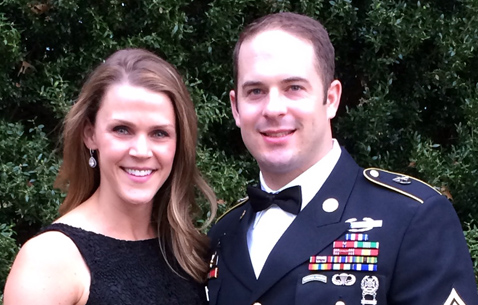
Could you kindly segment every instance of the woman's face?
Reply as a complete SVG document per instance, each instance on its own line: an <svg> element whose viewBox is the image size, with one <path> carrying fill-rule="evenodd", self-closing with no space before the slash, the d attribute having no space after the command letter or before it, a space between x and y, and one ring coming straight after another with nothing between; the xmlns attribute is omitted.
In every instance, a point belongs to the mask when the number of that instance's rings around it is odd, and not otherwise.
<svg viewBox="0 0 478 305"><path fill-rule="evenodd" d="M175 154L177 134L174 107L169 97L163 93L158 93L139 87L124 84L112 85L106 92L97 113L95 126L89 125L85 128L85 143L87 147L96 150L100 173L100 181L99 190L104 198L121 202L133 204L150 204L154 196L170 175Z"/></svg>

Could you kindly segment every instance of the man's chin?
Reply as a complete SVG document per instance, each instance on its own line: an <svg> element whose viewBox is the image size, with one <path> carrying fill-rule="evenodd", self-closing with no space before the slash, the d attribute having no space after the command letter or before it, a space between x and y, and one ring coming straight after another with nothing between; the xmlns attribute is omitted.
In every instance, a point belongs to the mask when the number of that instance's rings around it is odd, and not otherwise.
<svg viewBox="0 0 478 305"><path fill-rule="evenodd" d="M255 160L262 160L257 162L261 171L261 172L265 172L276 175L280 174L285 175L283 174L288 174L294 171L294 166L298 162L294 162L293 158L288 158L270 155L264 156L260 159Z"/></svg>

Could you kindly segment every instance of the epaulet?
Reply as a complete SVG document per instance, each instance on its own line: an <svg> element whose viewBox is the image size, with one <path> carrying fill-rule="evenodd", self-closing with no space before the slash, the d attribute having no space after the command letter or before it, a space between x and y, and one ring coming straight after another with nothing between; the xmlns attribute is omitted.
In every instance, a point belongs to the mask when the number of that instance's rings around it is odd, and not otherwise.
<svg viewBox="0 0 478 305"><path fill-rule="evenodd" d="M434 192L442 194L430 185L420 180L410 176L381 169L375 168L368 168L363 171L365 178L372 182L381 186L399 193L415 200L421 203Z"/></svg>
<svg viewBox="0 0 478 305"><path fill-rule="evenodd" d="M223 214L217 218L216 223L220 220L227 214L241 206L246 203L249 199L249 197L245 197L238 200L237 200L236 204L229 209Z"/></svg>

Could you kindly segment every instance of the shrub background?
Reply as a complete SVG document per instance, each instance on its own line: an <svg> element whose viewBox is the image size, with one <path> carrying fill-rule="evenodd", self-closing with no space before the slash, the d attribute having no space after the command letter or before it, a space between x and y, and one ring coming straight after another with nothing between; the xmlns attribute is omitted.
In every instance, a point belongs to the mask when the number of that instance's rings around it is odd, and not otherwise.
<svg viewBox="0 0 478 305"><path fill-rule="evenodd" d="M1 0L0 8L0 286L2 290L10 265L19 246L42 226L54 220L63 195L51 187L61 162L61 120L77 96L85 77L106 57L117 49L128 47L141 47L153 51L178 67L185 79L196 106L200 131L197 162L217 193L222 213L245 193L245 186L257 179L257 166L245 149L229 110L228 92L232 86L232 48L243 26L259 16L272 12L293 11L315 17L325 25L336 49L337 68L336 73L344 86L341 108L333 123L334 134L363 167L375 166L416 176L438 188L452 200L462 222L478 275L478 230L475 222L478 214L478 0L443 0L423 1L369 0L305 1L269 0L263 1L241 0L152 0L148 1L58 0L31 1L21 0ZM197 221L202 222L206 216L205 212Z"/></svg>

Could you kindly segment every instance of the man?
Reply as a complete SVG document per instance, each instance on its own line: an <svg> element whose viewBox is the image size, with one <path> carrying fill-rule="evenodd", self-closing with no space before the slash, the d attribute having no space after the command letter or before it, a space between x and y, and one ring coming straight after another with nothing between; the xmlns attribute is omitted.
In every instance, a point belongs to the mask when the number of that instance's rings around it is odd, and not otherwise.
<svg viewBox="0 0 478 305"><path fill-rule="evenodd" d="M248 188L249 199L225 215L210 231L213 251L208 282L208 294L211 305L277 305L306 304L449 305L478 304L478 300L471 260L456 213L448 200L426 184L414 178L377 169L361 169L332 137L330 121L336 114L341 95L341 83L334 79L334 51L324 27L311 18L291 13L281 13L263 17L250 25L242 32L234 52L235 88L230 94L232 112L245 144L258 163L260 170L260 188Z"/></svg>

